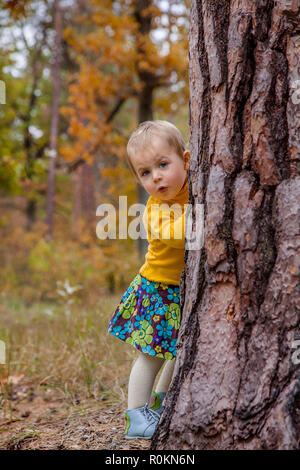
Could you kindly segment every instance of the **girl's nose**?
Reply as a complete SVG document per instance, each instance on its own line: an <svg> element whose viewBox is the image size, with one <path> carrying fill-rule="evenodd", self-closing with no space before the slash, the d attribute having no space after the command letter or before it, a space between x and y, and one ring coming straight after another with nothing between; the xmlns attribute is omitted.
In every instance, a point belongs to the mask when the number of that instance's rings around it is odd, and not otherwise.
<svg viewBox="0 0 300 470"><path fill-rule="evenodd" d="M159 171L160 170L154 170L153 173L153 181L156 182L160 180L161 179L161 175Z"/></svg>

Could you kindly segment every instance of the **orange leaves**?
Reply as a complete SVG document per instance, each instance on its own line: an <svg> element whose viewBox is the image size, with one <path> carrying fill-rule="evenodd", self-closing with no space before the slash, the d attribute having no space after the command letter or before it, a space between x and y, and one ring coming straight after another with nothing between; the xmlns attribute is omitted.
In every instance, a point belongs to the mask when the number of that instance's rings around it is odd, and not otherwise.
<svg viewBox="0 0 300 470"><path fill-rule="evenodd" d="M142 13L142 16L146 17L152 15L152 17L156 17L156 18L162 15L162 13L158 6L154 5L150 5L149 7L144 9Z"/></svg>
<svg viewBox="0 0 300 470"><path fill-rule="evenodd" d="M25 15L26 7L29 2L29 0L7 0L5 5L2 6L2 8L9 10L11 15L14 19L18 19L20 17Z"/></svg>
<svg viewBox="0 0 300 470"><path fill-rule="evenodd" d="M87 0L85 14L78 17L71 27L66 28L64 37L72 47L79 69L73 76L70 84L68 106L61 111L69 118L69 133L73 140L72 147L63 148L61 153L69 160L73 158L89 158L100 149L102 156L106 153L118 159L124 158L125 142L131 130L136 126L137 116L136 100L144 85L143 76L151 75L153 79L155 96L160 94L161 98L157 111L167 113L172 111L172 102L177 101L182 95L181 102L188 97L187 75L188 65L187 34L184 38L186 22L170 13L170 5L167 12L162 10L152 2L149 8L139 11L140 17L136 13L138 6L134 0L120 0L116 2L109 0ZM150 30L144 31L141 22L148 16L152 17ZM162 96L159 92L160 85L166 86L166 93ZM129 112L123 111L129 102ZM160 36L163 29L165 40ZM178 82L177 88L172 86Z"/></svg>
<svg viewBox="0 0 300 470"><path fill-rule="evenodd" d="M70 144L65 144L60 147L60 153L61 155L65 160L70 162L71 161L75 158L74 150L73 146L69 145Z"/></svg>

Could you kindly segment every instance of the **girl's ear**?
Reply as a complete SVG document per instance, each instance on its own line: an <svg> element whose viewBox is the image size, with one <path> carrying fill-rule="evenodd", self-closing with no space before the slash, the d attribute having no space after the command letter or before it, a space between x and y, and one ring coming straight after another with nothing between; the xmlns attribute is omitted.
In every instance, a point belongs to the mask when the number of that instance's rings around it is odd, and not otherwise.
<svg viewBox="0 0 300 470"><path fill-rule="evenodd" d="M186 150L183 155L184 165L184 169L187 170L189 169L190 157L190 152L187 150Z"/></svg>

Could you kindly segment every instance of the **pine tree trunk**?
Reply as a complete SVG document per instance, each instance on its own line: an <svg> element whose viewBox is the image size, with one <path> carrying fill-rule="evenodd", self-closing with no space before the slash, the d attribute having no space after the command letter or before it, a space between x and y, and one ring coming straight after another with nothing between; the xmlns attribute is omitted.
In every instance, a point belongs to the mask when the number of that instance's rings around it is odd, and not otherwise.
<svg viewBox="0 0 300 470"><path fill-rule="evenodd" d="M152 442L152 449L300 449L300 366L294 355L293 346L300 333L300 210L300 6L298 0L192 0L190 40L190 113L191 135L190 201L193 205L204 204L205 216L204 244L201 250L186 251L186 272L181 281L182 318L178 346L178 355L173 378L160 422Z"/></svg>

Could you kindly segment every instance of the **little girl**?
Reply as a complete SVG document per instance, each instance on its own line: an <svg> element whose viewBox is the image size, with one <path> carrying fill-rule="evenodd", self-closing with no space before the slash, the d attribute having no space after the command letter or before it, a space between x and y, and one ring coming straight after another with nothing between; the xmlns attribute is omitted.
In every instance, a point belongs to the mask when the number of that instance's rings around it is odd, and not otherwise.
<svg viewBox="0 0 300 470"><path fill-rule="evenodd" d="M179 284L184 262L185 237L184 232L184 204L188 204L188 188L187 173L189 166L189 153L185 148L185 142L179 130L170 122L157 120L144 122L132 133L127 146L128 163L138 183L142 185L150 196L148 200L143 218L149 244L144 263L124 294L109 324L108 332L138 349L139 355L133 365L130 375L128 389L128 408L125 412L126 424L125 439L151 439L159 419L162 408L162 403L172 378L180 319L179 294ZM157 374L164 363L164 367L154 393L152 390ZM154 408L149 408L148 404L152 393L156 396Z"/></svg>

